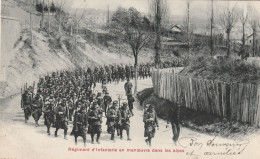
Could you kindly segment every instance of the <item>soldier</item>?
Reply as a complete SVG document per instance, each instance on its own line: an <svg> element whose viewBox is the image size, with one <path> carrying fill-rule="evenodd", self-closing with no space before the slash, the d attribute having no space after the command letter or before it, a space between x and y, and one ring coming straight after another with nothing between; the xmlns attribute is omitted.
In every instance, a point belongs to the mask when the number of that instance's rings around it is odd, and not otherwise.
<svg viewBox="0 0 260 159"><path fill-rule="evenodd" d="M111 133L111 140L115 141L114 140L115 134L115 129L117 122L118 117L118 113L116 109L116 105L114 103L110 108L107 113L107 131L110 135Z"/></svg>
<svg viewBox="0 0 260 159"><path fill-rule="evenodd" d="M169 122L171 122L173 135L172 141L173 140L175 147L177 144L177 143L180 133L180 127L181 123L180 118L180 105L178 102L177 104L171 107L169 112L168 115L167 123L166 128L168 127Z"/></svg>
<svg viewBox="0 0 260 159"><path fill-rule="evenodd" d="M37 127L39 126L38 121L42 114L42 110L43 104L44 106L43 100L40 95L40 94L37 93L32 103L32 115L35 121L36 126L35 124L36 128Z"/></svg>
<svg viewBox="0 0 260 159"><path fill-rule="evenodd" d="M130 68L127 64L125 67L126 78L129 79L130 79Z"/></svg>
<svg viewBox="0 0 260 159"><path fill-rule="evenodd" d="M130 130L130 120L129 120L132 115L127 106L127 104L128 103L124 102L122 107L120 111L120 123L119 121L120 127L120 139L123 139L123 130L126 130L127 136L127 140L130 141L130 139L131 141L129 132Z"/></svg>
<svg viewBox="0 0 260 159"><path fill-rule="evenodd" d="M74 128L73 126L75 141L76 146L77 144L77 137L80 136L83 138L84 146L86 146L86 130L88 123L87 115L85 106L79 106L80 110L81 111L76 112L74 118L74 124L73 122Z"/></svg>
<svg viewBox="0 0 260 159"><path fill-rule="evenodd" d="M100 141L99 140L102 129L101 128L102 120L102 116L100 116L100 109L97 103L95 102L93 102L92 111L91 109L88 113L88 118L89 124L88 133L91 134L91 143L94 144L94 135L97 134L96 142L99 144L100 144Z"/></svg>
<svg viewBox="0 0 260 159"><path fill-rule="evenodd" d="M67 103L66 103L68 107L69 111L69 121L72 121L72 115L74 110L74 106L70 96L67 96Z"/></svg>
<svg viewBox="0 0 260 159"><path fill-rule="evenodd" d="M54 121L54 115L53 108L54 104L53 101L49 101L49 99L47 99L44 106L43 106L42 110L44 114L44 123L47 127L47 132L49 136L50 134L50 129L51 125Z"/></svg>
<svg viewBox="0 0 260 159"><path fill-rule="evenodd" d="M125 92L126 92L127 100L131 95L132 97L132 88L133 86L131 82L130 83L130 79L127 79L127 81L124 86Z"/></svg>
<svg viewBox="0 0 260 159"><path fill-rule="evenodd" d="M143 120L145 124L145 133L144 137L148 137L145 141L147 144L148 145L151 147L151 140L154 136L155 134L155 129L156 125L158 130L159 128L158 121L156 111L155 113L154 106L150 106L145 115Z"/></svg>
<svg viewBox="0 0 260 159"><path fill-rule="evenodd" d="M103 106L103 98L101 93L99 91L96 98L96 101L100 108L104 107Z"/></svg>
<svg viewBox="0 0 260 159"><path fill-rule="evenodd" d="M120 136L120 120L121 122L120 117L120 109L118 103L118 102L119 101L115 100L112 105L113 106L115 107L115 112L116 110L117 116L116 121L115 128L117 132L117 136Z"/></svg>
<svg viewBox="0 0 260 159"><path fill-rule="evenodd" d="M133 104L135 100L133 96L131 95L129 95L128 99L128 103L129 109L132 115L133 116L134 116L133 109Z"/></svg>
<svg viewBox="0 0 260 159"><path fill-rule="evenodd" d="M135 70L134 66L130 66L131 74L131 79L134 79L135 75Z"/></svg>
<svg viewBox="0 0 260 159"><path fill-rule="evenodd" d="M143 77L143 67L141 63L139 66L139 70L138 71L140 79Z"/></svg>
<svg viewBox="0 0 260 159"><path fill-rule="evenodd" d="M56 117L56 125L55 123L56 128L55 133L55 137L57 137L57 133L59 129L64 129L64 139L68 140L67 139L67 131L68 129L67 124L68 126L67 111L68 111L66 107L66 103L63 102L59 104L54 111L55 111Z"/></svg>
<svg viewBox="0 0 260 159"><path fill-rule="evenodd" d="M31 115L31 108L32 100L32 96L28 90L26 90L22 96L22 105L21 105L23 110L24 110L25 119L25 123L27 123L29 119L29 118Z"/></svg>
<svg viewBox="0 0 260 159"><path fill-rule="evenodd" d="M109 105L112 101L112 99L109 95L109 92L106 92L104 97L103 98L104 108L103 108L105 112L105 116L107 114L107 110Z"/></svg>

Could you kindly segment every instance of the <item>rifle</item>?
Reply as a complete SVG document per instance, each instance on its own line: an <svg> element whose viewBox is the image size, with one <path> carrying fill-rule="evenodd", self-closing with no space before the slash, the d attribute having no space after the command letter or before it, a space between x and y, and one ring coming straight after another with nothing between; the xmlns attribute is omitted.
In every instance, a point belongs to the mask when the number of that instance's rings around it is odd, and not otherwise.
<svg viewBox="0 0 260 159"><path fill-rule="evenodd" d="M120 107L120 101L122 97L122 94L117 94L119 103L119 109Z"/></svg>
<svg viewBox="0 0 260 159"><path fill-rule="evenodd" d="M32 93L32 99L34 95L35 82L34 80Z"/></svg>
<svg viewBox="0 0 260 159"><path fill-rule="evenodd" d="M21 108L24 108L23 103L23 91L21 86Z"/></svg>

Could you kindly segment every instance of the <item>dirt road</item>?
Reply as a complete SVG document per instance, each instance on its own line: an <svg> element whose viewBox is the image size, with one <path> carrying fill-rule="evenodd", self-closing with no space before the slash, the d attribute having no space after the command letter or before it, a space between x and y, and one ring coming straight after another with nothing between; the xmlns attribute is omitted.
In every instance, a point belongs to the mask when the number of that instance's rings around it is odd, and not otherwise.
<svg viewBox="0 0 260 159"><path fill-rule="evenodd" d="M244 140L237 140L225 139L218 136L216 137L209 134L204 134L185 128L181 128L181 134L178 146L174 146L172 140L171 141L172 135L171 127L166 129L166 122L160 119L159 122L160 129L156 133L155 137L152 141L153 146L150 148L146 145L144 136L144 127L142 119L143 113L137 100L134 104L134 115L131 119L131 129L130 134L133 141L126 141L126 134L124 131L124 139L120 140L117 136L115 142L110 141L110 135L106 131L106 126L104 121L102 127L101 144L91 144L89 134L87 137L87 145L85 148L86 151L80 151L79 149L83 148L83 143L81 138L78 138L78 145L75 146L73 136L68 136L68 140L63 140L63 130L59 130L58 137L54 138L54 128L51 129L51 136L47 135L46 131L46 127L43 122L43 117L40 118L39 127L35 127L33 119L31 117L28 123L24 123L24 114L20 107L20 95L18 95L1 101L0 120L0 158L19 158L34 159L79 158L106 158L110 157L117 158L174 158L219 158L244 158L249 154L251 158L258 158L260 155L260 151L258 151L260 144L259 136L255 134L250 136L246 136ZM123 94L123 98L126 99L124 94L123 81L118 84L109 84L107 87L113 100L117 100L117 94ZM150 79L146 79L138 81L139 87L139 91L145 88L152 87L152 83ZM72 123L70 123L68 133L70 133L72 129ZM118 151L116 152L102 152L109 149L112 151ZM101 90L101 86L98 84L96 89ZM78 148L77 152L69 151L74 149ZM103 149L103 151L98 152L98 149ZM216 155L212 153L223 153ZM133 152L135 151L144 151L142 152Z"/></svg>

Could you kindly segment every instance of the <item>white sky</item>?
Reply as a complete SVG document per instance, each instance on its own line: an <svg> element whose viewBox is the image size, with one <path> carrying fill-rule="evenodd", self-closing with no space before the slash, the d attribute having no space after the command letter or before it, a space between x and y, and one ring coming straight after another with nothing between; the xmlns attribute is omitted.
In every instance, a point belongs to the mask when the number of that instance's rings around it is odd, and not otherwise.
<svg viewBox="0 0 260 159"><path fill-rule="evenodd" d="M110 10L116 10L119 6L127 8L131 7L135 8L141 12L147 13L149 8L148 4L149 0L73 0L72 5L73 8L84 8L82 7L90 8L94 8L99 9L106 10L109 3ZM209 0L192 0L191 7L191 12L196 16L206 16L207 12L210 2ZM184 15L186 8L186 0L168 0L169 6L169 8L171 15ZM260 13L260 1L233 1L232 0L231 5L237 3L238 6L246 6L248 2L249 3L251 3ZM215 7L226 4L226 1L222 0L217 0L215 3Z"/></svg>

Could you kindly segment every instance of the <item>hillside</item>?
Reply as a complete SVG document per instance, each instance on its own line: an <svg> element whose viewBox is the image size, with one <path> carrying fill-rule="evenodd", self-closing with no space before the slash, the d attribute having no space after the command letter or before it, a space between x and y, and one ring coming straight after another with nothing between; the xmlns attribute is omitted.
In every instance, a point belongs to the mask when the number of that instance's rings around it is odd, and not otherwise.
<svg viewBox="0 0 260 159"><path fill-rule="evenodd" d="M79 37L80 44L78 44L76 50L73 46L74 42L74 38L65 34L61 37L57 37L54 31L48 38L45 31L38 29L39 25L36 21L40 19L40 16L34 15L35 25L33 32L33 42L31 45L29 40L30 34L30 30L22 27L21 34L22 39L17 39L13 49L7 54L12 54L12 56L5 71L6 76L6 80L0 82L0 97L3 98L20 92L21 86L22 88L26 82L29 85L38 80L40 76L42 76L53 71L62 70L71 70L79 67L84 68L88 66L120 63L124 64L135 63L131 53L121 53L121 49L128 50L124 48L129 46L123 45L118 48L119 44L114 44L109 47L104 47L94 43L83 34ZM8 0L3 2L7 3L2 11L6 16L17 18L22 23L28 21L28 12L22 6L14 5ZM151 56L150 51L146 49L146 53L142 55L139 59L140 62L148 62Z"/></svg>

